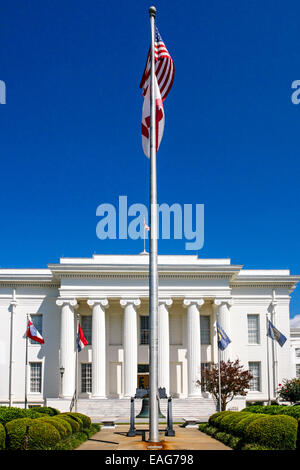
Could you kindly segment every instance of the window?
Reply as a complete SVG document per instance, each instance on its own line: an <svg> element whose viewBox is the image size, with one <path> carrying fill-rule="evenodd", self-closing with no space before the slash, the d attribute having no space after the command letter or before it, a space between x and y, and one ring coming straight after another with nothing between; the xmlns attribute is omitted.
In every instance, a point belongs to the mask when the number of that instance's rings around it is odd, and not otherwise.
<svg viewBox="0 0 300 470"><path fill-rule="evenodd" d="M210 331L210 317L208 316L202 316L201 314L200 319L200 326L201 340L201 344L206 345L212 344L211 343L210 336L211 338Z"/></svg>
<svg viewBox="0 0 300 470"><path fill-rule="evenodd" d="M149 364L138 364L138 373L143 373L141 374L148 373L149 373Z"/></svg>
<svg viewBox="0 0 300 470"><path fill-rule="evenodd" d="M296 377L299 378L300 378L300 364L296 364Z"/></svg>
<svg viewBox="0 0 300 470"><path fill-rule="evenodd" d="M35 393L41 393L41 389L42 369L42 363L40 362L31 362L30 365L30 392Z"/></svg>
<svg viewBox="0 0 300 470"><path fill-rule="evenodd" d="M248 343L251 344L259 344L260 340L259 331L259 315L255 314L250 314L247 316L248 320Z"/></svg>
<svg viewBox="0 0 300 470"><path fill-rule="evenodd" d="M82 316L81 319L81 327L83 331L85 337L88 342L89 346L90 345L92 344L92 316L90 315L88 316Z"/></svg>
<svg viewBox="0 0 300 470"><path fill-rule="evenodd" d="M43 336L42 332L43 320L43 315L41 314L31 314L30 316L33 324L40 334ZM30 344L34 344L37 345L41 343L39 343L30 338L29 339Z"/></svg>
<svg viewBox="0 0 300 470"><path fill-rule="evenodd" d="M260 362L249 362L249 371L250 373L253 377L250 382L250 391L261 391L261 366Z"/></svg>
<svg viewBox="0 0 300 470"><path fill-rule="evenodd" d="M300 358L300 348L295 348L295 354L297 358Z"/></svg>
<svg viewBox="0 0 300 470"><path fill-rule="evenodd" d="M201 363L201 388L203 392L206 392L206 383L203 376L203 372L211 368L211 363L207 362L209 363Z"/></svg>
<svg viewBox="0 0 300 470"><path fill-rule="evenodd" d="M84 393L91 393L92 391L92 364L90 363L82 363L81 366L81 392Z"/></svg>
<svg viewBox="0 0 300 470"><path fill-rule="evenodd" d="M149 316L140 316L140 344L144 345L148 345L149 343Z"/></svg>

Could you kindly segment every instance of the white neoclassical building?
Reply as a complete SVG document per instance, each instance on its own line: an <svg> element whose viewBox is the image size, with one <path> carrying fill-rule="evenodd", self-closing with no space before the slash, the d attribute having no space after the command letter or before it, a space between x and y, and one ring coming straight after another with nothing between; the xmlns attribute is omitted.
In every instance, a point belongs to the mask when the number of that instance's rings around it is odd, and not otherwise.
<svg viewBox="0 0 300 470"><path fill-rule="evenodd" d="M0 269L0 405L24 406L25 387L29 406L44 404L64 410L68 409L74 393L76 377L78 377L78 410L93 416L117 416L129 418L130 397L135 395L137 386L147 388L149 371L148 272L148 254L134 255L95 255L91 258L61 258L59 264L49 264L47 269ZM290 334L289 311L290 296L300 277L290 274L289 270L248 270L239 265L231 264L230 259L200 259L195 255L158 255L159 277L159 386L166 388L167 394L173 396L174 417L210 415L216 408L213 398L205 391L205 384L198 386L196 381L201 381L201 370L218 360L216 325L217 317L232 342L222 354L223 359L240 359L241 364L252 372L253 378L246 399L241 397L232 402L228 408L239 409L245 406L245 401L267 401L269 376L272 399L278 383L296 373L291 351L298 338ZM29 342L27 371L25 375L26 314L30 314L35 325L44 338L45 344ZM283 347L269 339L269 369L267 353L266 315L288 339ZM89 344L79 353L76 375L76 325L77 317ZM161 409L165 413L167 400L161 400ZM136 412L141 403L137 399Z"/></svg>

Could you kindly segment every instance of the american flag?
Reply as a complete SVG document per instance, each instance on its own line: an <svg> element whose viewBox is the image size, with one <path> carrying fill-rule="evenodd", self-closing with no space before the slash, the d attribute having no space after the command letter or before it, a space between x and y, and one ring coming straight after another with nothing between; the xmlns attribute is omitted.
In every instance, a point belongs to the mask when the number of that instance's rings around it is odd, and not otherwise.
<svg viewBox="0 0 300 470"><path fill-rule="evenodd" d="M154 48L155 68L155 72L162 100L164 101L168 94L172 86L174 79L174 71L175 73L174 63L166 47L156 26L155 27L155 41ZM151 64L151 50L149 49L147 60L140 86L143 90L143 96L145 96L150 82Z"/></svg>
<svg viewBox="0 0 300 470"><path fill-rule="evenodd" d="M155 71L153 95L156 105L156 151L158 150L162 137L164 129L164 113L163 102L170 90L172 86L174 78L174 63L163 41L156 26L155 28L155 42L154 47ZM150 89L151 63L151 50L149 50L146 64L140 86L143 90L144 101L142 113L142 144L145 155L149 158L150 156Z"/></svg>

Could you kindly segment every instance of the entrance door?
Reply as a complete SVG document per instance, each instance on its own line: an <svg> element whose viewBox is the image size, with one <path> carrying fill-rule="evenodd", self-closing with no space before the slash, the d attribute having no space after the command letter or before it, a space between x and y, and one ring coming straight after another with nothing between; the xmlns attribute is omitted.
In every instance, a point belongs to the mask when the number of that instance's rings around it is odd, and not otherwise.
<svg viewBox="0 0 300 470"><path fill-rule="evenodd" d="M137 381L137 388L140 388L145 389L149 388L149 374L138 374Z"/></svg>
<svg viewBox="0 0 300 470"><path fill-rule="evenodd" d="M137 386L137 388L141 388L145 389L149 388L149 364L138 364Z"/></svg>

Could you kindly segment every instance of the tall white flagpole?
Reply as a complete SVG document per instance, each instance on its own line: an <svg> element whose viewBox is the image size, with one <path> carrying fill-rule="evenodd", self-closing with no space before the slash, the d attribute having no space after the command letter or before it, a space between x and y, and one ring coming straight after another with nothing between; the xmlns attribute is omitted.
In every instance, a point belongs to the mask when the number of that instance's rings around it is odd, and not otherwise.
<svg viewBox="0 0 300 470"><path fill-rule="evenodd" d="M217 327L217 339L218 357L218 380L219 398L219 411L223 411L221 409L221 373L220 368L221 352L219 347L218 334L218 325ZM217 321L219 324L219 312L217 312Z"/></svg>
<svg viewBox="0 0 300 470"><path fill-rule="evenodd" d="M25 363L25 395L24 406L26 410L27 408L27 401L28 403L27 394L27 387L28 363L28 338L27 334L28 322L28 315L27 313L26 320L26 344Z"/></svg>
<svg viewBox="0 0 300 470"><path fill-rule="evenodd" d="M154 54L155 32L155 24L156 8L152 5L149 9L151 32L151 68L150 91L150 226L149 271L149 309L150 331L149 360L149 441L154 443L159 442L158 417L158 280L157 257L157 186L156 163L156 114L155 91L155 67Z"/></svg>
<svg viewBox="0 0 300 470"><path fill-rule="evenodd" d="M75 343L76 347L76 352L75 371L75 412L77 412L78 408L77 404L78 396L78 346L77 342L79 325L79 314L76 314L76 339Z"/></svg>
<svg viewBox="0 0 300 470"><path fill-rule="evenodd" d="M10 339L10 357L9 378L9 406L11 407L13 403L13 376L14 354L14 324L15 310L17 305L16 296L16 291L17 290L13 289L13 293L12 300L10 305L11 309L11 318Z"/></svg>
<svg viewBox="0 0 300 470"><path fill-rule="evenodd" d="M272 340L272 360L273 380L273 397L275 400L276 396L276 386L278 381L277 376L277 365L278 367L277 358L276 341ZM276 320L275 322L275 316L276 310L275 310L277 302L276 301L275 294L275 290L273 290L272 295L272 301L271 305L272 305L271 317L271 321L275 327Z"/></svg>
<svg viewBox="0 0 300 470"><path fill-rule="evenodd" d="M267 376L268 382L267 380L268 386L268 405L272 404L271 403L270 392L270 373L269 356L269 345L268 328L268 316L266 313L266 323L267 333L266 337L267 345Z"/></svg>

